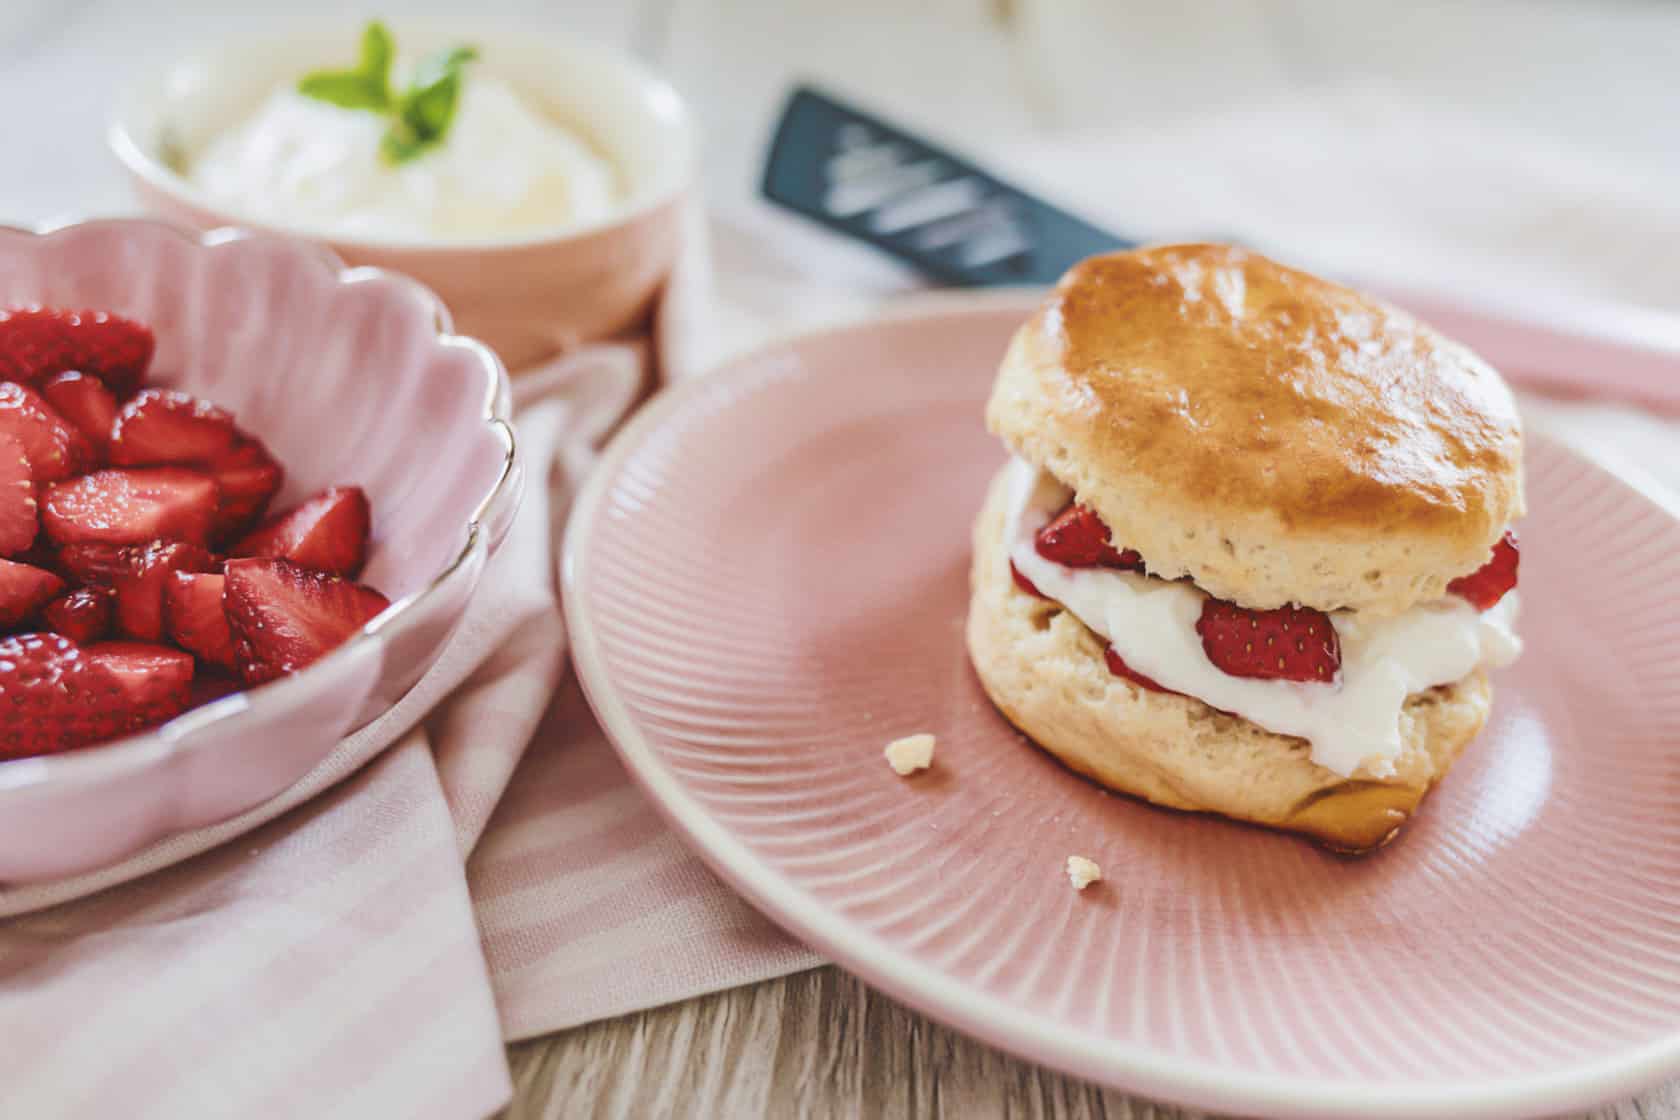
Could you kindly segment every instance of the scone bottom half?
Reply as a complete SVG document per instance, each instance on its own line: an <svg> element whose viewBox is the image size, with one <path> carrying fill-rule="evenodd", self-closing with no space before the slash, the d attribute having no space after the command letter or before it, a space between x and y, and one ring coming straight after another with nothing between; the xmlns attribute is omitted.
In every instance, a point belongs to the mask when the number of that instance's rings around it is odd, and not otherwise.
<svg viewBox="0 0 1680 1120"><path fill-rule="evenodd" d="M1306 740L1273 733L1186 695L1151 690L1111 670L1103 641L1057 602L1034 594L1018 584L1002 546L1006 487L1002 475L994 483L975 529L967 645L981 684L1000 712L1034 743L1073 770L1105 787L1172 809L1208 813L1307 836L1332 851L1356 856L1390 842L1485 722L1492 690L1483 672L1409 697L1402 716L1406 745L1392 778L1344 777L1313 763Z"/></svg>

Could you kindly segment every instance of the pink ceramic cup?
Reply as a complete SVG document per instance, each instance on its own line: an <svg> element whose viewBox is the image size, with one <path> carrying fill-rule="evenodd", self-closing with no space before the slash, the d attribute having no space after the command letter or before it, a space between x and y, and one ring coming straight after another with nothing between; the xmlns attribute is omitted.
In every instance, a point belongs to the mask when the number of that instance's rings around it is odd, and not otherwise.
<svg viewBox="0 0 1680 1120"><path fill-rule="evenodd" d="M480 48L481 66L508 81L533 104L585 138L618 169L626 192L621 205L601 221L489 238L414 241L375 237L347 238L266 218L259 206L232 207L210 200L181 172L212 137L243 120L270 91L305 71L344 58L354 47L357 27L348 21L278 40L264 37L186 57L145 80L121 102L108 139L149 211L199 229L230 226L281 232L322 242L351 265L370 265L414 276L443 298L460 330L493 346L510 369L519 370L577 344L627 329L644 319L677 258L682 205L694 179L695 143L691 118L675 90L630 59L598 44L554 35L466 26L396 25L393 32L403 52L424 53L441 45L469 42Z"/></svg>

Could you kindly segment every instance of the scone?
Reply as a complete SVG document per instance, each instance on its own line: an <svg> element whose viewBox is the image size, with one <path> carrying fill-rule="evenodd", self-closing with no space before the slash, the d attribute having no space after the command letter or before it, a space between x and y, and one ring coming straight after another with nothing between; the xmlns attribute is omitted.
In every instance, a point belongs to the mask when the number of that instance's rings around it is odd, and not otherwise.
<svg viewBox="0 0 1680 1120"><path fill-rule="evenodd" d="M1397 309L1238 248L1187 244L1095 257L1072 268L1007 349L986 415L1015 457L993 483L975 529L968 648L984 688L1012 723L1070 767L1110 787L1173 808L1205 811L1307 834L1340 851L1366 851L1390 839L1485 723L1492 697L1486 673L1517 656L1516 542L1510 526L1523 512L1520 423L1508 387L1481 359Z"/></svg>

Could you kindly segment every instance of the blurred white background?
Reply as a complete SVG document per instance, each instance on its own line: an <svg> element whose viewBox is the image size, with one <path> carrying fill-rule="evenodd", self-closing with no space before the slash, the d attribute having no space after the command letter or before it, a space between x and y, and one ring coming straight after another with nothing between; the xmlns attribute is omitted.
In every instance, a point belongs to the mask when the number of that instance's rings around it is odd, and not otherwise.
<svg viewBox="0 0 1680 1120"><path fill-rule="evenodd" d="M253 6L206 0L143 4L116 0L0 0L0 93L9 105L0 126L0 220L133 209L102 136L109 110L129 76L200 44L301 20L342 20L348 39L366 16L435 18L571 30L619 43L666 73L694 102L706 135L705 193L715 215L825 291L891 290L904 282L896 270L859 250L809 251L831 243L752 200L764 139L788 82L804 77L914 126L1129 233L1150 237L1228 232L1304 264L1506 297L1540 291L1571 299L1680 309L1680 3L1652 0L1454 2L1450 0L1212 0L1188 5L1129 0L646 0L591 4L573 0L398 0L356 7L311 0ZM783 278L735 292L741 305L786 300Z"/></svg>

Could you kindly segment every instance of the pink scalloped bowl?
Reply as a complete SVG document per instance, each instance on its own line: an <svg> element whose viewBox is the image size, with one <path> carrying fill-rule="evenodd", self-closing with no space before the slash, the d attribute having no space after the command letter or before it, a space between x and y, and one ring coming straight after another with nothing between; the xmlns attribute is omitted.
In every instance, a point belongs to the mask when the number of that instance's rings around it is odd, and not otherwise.
<svg viewBox="0 0 1680 1120"><path fill-rule="evenodd" d="M358 484L368 492L374 513L372 548L363 580L388 594L394 605L333 654L295 676L197 708L150 732L60 755L0 763L0 881L38 881L98 869L162 837L217 822L267 800L307 774L342 738L393 705L436 660L513 518L523 479L511 429L508 378L495 354L478 342L451 334L448 314L433 293L412 280L371 269L345 269L336 256L301 241L223 231L197 236L150 220L105 220L37 232L0 228L0 305L41 304L106 309L147 322L158 337L151 382L193 393L230 409L287 467L281 505L330 484Z"/></svg>

